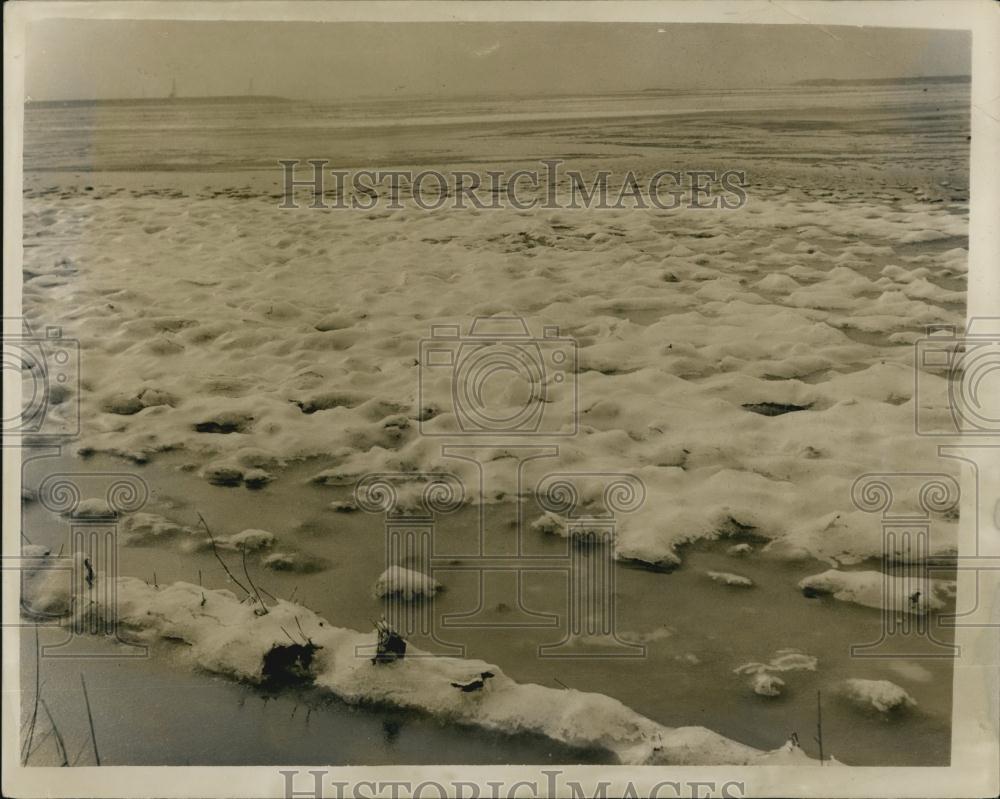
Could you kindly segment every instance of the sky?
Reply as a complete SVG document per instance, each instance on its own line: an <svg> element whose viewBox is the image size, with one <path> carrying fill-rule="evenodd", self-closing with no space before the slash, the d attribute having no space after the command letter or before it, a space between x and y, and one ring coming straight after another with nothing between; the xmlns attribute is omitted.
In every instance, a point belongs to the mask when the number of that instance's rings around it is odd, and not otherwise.
<svg viewBox="0 0 1000 799"><path fill-rule="evenodd" d="M754 25L607 23L346 23L203 22L116 20L45 20L29 25L25 91L31 100L151 97L166 96L175 80L180 97L247 93L252 78L254 93L314 100L333 100L369 96L568 94L665 89L768 87L814 78L863 78L969 74L971 41L968 32L802 25Z"/></svg>

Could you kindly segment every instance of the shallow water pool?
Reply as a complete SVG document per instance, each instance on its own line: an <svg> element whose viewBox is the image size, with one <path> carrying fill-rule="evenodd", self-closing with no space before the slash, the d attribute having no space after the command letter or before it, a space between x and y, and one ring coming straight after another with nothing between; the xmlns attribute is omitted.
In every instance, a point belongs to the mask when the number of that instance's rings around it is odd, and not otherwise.
<svg viewBox="0 0 1000 799"><path fill-rule="evenodd" d="M566 651L546 649L566 637L571 599L569 561L576 549L563 538L526 530L524 550L551 568L521 571L519 601L517 573L507 569L484 573L468 554L478 539L479 511L468 507L441 520L435 528L436 577L446 588L433 602L434 628L443 650L495 663L517 681L605 693L667 726L700 725L764 750L778 747L795 731L805 750L816 756L817 691L822 692L824 752L853 765L942 765L950 760L952 664L948 658L902 660L851 657L850 646L878 640L883 619L878 611L824 598L808 599L797 589L798 580L829 568L824 562L776 560L751 541L749 554L730 554L731 538L684 549L682 566L668 574L619 563L613 565L615 631L622 644L588 658L546 656ZM113 661L92 670L95 690L101 681L136 698L143 692L125 688L163 679L147 695L178 712L156 713L164 728L155 733L139 700L122 705L112 738L122 743L116 763L304 762L303 751L315 753L314 762L516 762L601 761L606 754L574 752L532 739L510 739L445 729L433 719L382 709L355 709L325 701L309 712L317 697L284 696L266 701L260 693L210 676L192 675L182 653L166 647L151 662ZM329 503L347 497L350 491L314 485L307 479L325 467L320 461L293 465L262 490L213 486L182 468L172 456L143 467L97 456L85 461L42 458L25 468L25 484L32 487L48 472L129 472L142 476L152 491L145 510L194 526L201 511L218 537L257 527L277 534L279 550L300 550L324 559L329 567L311 574L266 570L255 556L248 564L255 583L271 594L301 602L339 626L368 630L385 609L371 589L387 563L384 520L370 514L334 512ZM183 552L169 541L161 545L120 548L120 573L162 584L179 580L224 587L228 578L211 552ZM918 702L916 707L894 717L859 709L839 696L839 683L848 678L887 679L902 686ZM817 669L778 672L787 685L780 697L758 697L737 668L751 662L765 663L789 648L817 658ZM58 550L67 540L65 521L33 502L25 505L24 530L30 541ZM486 507L484 544L491 553L512 551L517 514L512 504ZM48 677L45 691L79 692L76 674L60 664ZM227 730L225 746L207 742L196 719L203 713ZM706 571L733 572L753 580L753 588L731 587L708 578ZM296 726L276 719L284 713L308 714L311 728ZM301 747L321 724L325 740L349 743ZM576 608L584 626L606 608ZM240 561L229 552L229 564L239 575ZM929 655L941 651L919 638Z"/></svg>

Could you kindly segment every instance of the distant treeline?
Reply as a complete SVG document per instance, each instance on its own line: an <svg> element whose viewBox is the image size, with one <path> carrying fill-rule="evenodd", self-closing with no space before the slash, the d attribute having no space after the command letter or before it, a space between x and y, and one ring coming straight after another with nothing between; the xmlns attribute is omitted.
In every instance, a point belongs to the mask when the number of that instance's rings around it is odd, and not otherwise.
<svg viewBox="0 0 1000 799"><path fill-rule="evenodd" d="M849 79L812 79L796 81L794 85L809 86L871 85L898 85L936 83L971 83L971 75L945 75L943 76L909 77L889 78Z"/></svg>
<svg viewBox="0 0 1000 799"><path fill-rule="evenodd" d="M144 106L177 105L238 104L257 103L289 103L294 101L278 96L256 95L226 95L218 96L159 98L84 99L72 100L26 101L25 106L35 108L91 107L104 106Z"/></svg>

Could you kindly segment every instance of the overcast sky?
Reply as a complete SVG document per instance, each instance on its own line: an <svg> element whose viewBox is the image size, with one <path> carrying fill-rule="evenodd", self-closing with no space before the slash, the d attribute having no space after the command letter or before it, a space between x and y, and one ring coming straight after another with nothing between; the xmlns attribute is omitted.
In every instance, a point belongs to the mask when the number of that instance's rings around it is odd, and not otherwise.
<svg viewBox="0 0 1000 799"><path fill-rule="evenodd" d="M969 74L969 36L966 32L844 27L682 24L530 23L300 23L47 20L29 27L26 93L33 100L164 96L176 80L178 95L246 94L252 77L255 93L321 100L371 95L584 93L657 88L740 88L778 85L809 78L855 78Z"/></svg>

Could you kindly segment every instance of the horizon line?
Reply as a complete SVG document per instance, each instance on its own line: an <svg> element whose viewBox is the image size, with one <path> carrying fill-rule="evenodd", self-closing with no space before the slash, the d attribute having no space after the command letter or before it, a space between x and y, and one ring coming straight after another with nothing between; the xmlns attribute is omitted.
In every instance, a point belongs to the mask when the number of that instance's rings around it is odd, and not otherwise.
<svg viewBox="0 0 1000 799"><path fill-rule="evenodd" d="M466 92L453 94L415 93L410 94L390 93L353 95L346 97L293 97L277 94L238 94L110 97L25 99L25 105L89 104L102 103L176 103L227 100L244 102L265 101L318 103L414 99L508 98L523 97L579 97L678 92L755 91L800 87L860 84L918 83L923 81L938 82L971 82L972 75L964 72L931 75L848 78L827 77L803 79L766 85L730 87L720 86L654 87L592 92L490 92L479 94Z"/></svg>

